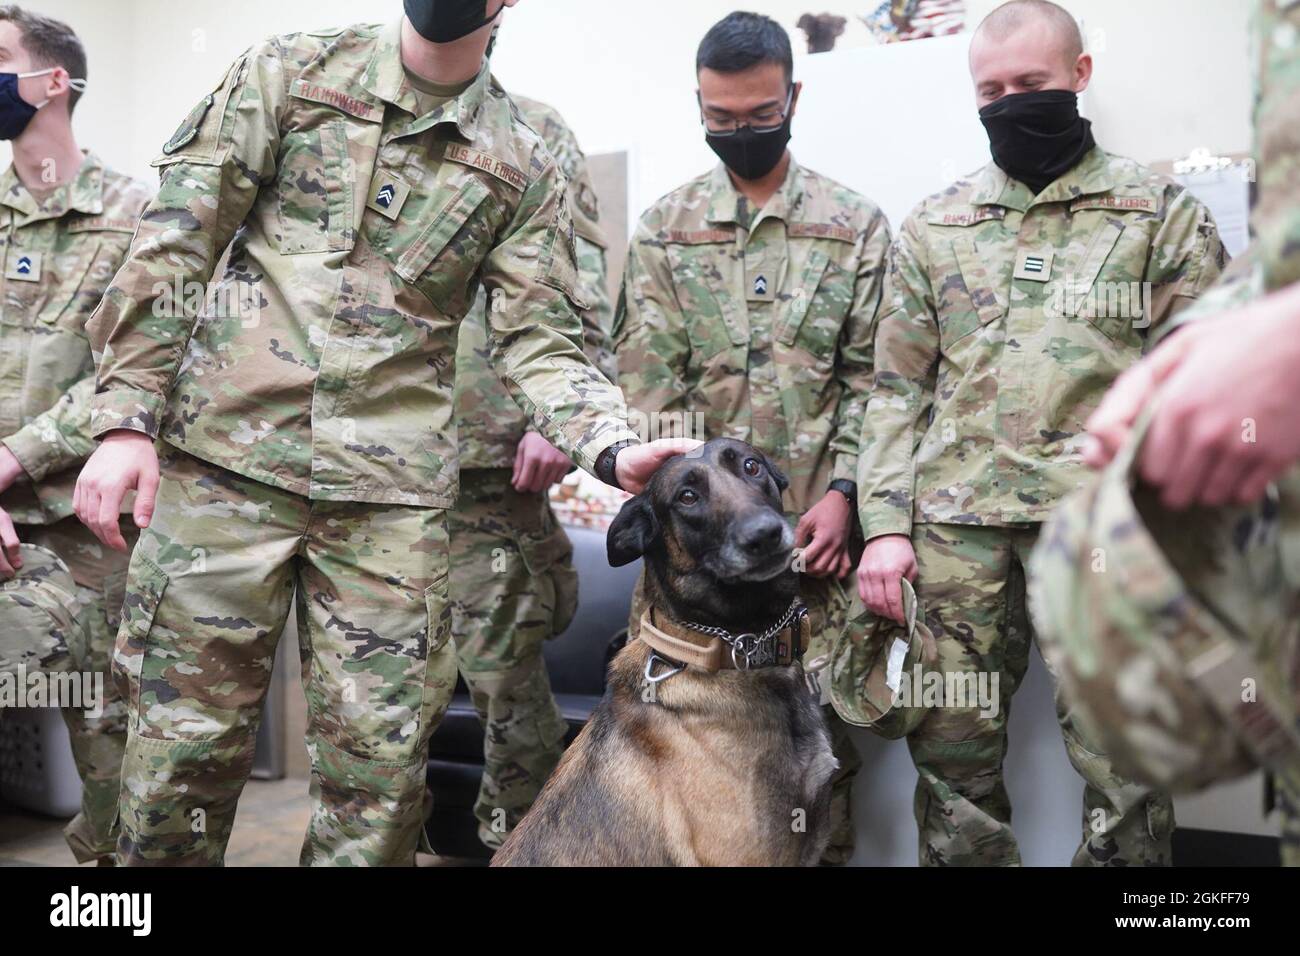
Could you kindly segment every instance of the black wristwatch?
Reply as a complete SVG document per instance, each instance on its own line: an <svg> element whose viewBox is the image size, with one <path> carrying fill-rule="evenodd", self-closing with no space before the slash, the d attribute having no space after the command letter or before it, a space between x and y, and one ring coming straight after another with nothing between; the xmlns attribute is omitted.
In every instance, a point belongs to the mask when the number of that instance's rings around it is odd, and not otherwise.
<svg viewBox="0 0 1300 956"><path fill-rule="evenodd" d="M856 482L845 479L837 479L830 482L829 489L840 493L846 498L851 508L856 510L857 487Z"/></svg>
<svg viewBox="0 0 1300 956"><path fill-rule="evenodd" d="M618 453L623 449L631 445L639 444L638 440L623 440L610 445L601 452L596 461L594 471L597 478L603 482L616 488L623 490L616 477L616 461Z"/></svg>

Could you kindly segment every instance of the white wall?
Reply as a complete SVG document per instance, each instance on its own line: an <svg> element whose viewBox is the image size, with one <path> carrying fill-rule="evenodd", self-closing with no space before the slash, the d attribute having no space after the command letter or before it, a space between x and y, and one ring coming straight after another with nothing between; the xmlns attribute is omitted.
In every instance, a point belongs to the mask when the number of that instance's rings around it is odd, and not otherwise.
<svg viewBox="0 0 1300 956"><path fill-rule="evenodd" d="M714 161L701 138L694 103L693 52L707 27L737 6L769 13L788 25L798 51L804 42L792 24L805 9L854 11L869 6L857 0L696 0L523 0L507 14L494 65L503 83L559 107L589 152L628 150L631 156L630 201L634 212ZM67 20L79 30L88 47L92 86L79 107L76 125L81 139L123 170L152 178L148 163L196 101L219 81L228 62L257 39L273 33L396 17L400 12L399 0L41 0L33 8ZM1143 161L1173 158L1200 144L1223 153L1249 149L1247 4L1237 0L1076 0L1067 5L1082 19L1097 61L1097 75L1085 106L1105 147ZM921 101L935 96L974 108L970 87L948 81L941 89L885 87L861 91L863 97ZM880 148L886 152L910 131L904 126L881 131ZM969 0L972 23L997 4L992 0ZM804 93L810 113L820 93L811 82ZM793 146L798 152L802 127L796 120ZM926 124L924 110L916 109L913 121Z"/></svg>

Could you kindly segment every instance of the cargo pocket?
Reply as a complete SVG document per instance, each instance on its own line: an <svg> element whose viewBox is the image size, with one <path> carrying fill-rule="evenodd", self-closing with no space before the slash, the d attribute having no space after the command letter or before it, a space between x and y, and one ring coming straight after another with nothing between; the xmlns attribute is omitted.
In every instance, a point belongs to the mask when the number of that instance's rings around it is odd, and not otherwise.
<svg viewBox="0 0 1300 956"><path fill-rule="evenodd" d="M452 619L449 592L449 572L442 571L424 593L427 621L426 635L427 641L426 658L431 657L445 646L452 633Z"/></svg>
<svg viewBox="0 0 1300 956"><path fill-rule="evenodd" d="M572 545L564 528L552 521L549 532L518 534L516 542L525 565L531 577L537 582L540 595L552 610L550 637L558 636L571 624L578 606L578 575L572 564ZM548 581L552 592L546 602L545 585Z"/></svg>
<svg viewBox="0 0 1300 956"><path fill-rule="evenodd" d="M337 119L313 129L285 133L278 171L278 204L280 233L279 252L289 255L351 250L353 242L353 190L346 124Z"/></svg>
<svg viewBox="0 0 1300 956"><path fill-rule="evenodd" d="M168 576L136 547L127 572L126 592L121 607L117 640L111 653L110 674L120 696L138 712L141 683L148 678L143 670L149 654L149 637L157 611L168 583Z"/></svg>

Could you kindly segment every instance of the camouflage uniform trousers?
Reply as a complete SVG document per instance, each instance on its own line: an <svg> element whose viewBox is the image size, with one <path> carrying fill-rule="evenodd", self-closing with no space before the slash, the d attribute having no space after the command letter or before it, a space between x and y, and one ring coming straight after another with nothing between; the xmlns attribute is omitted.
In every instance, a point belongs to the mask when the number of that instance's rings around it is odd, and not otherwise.
<svg viewBox="0 0 1300 956"><path fill-rule="evenodd" d="M511 469L467 469L461 473L459 499L448 517L451 557L450 595L457 664L484 727L484 770L474 810L483 844L496 850L530 807L561 756L567 726L554 699L542 655L543 642L566 629L577 605L577 578L571 562L572 544L553 516L546 493L519 493L510 486Z"/></svg>
<svg viewBox="0 0 1300 956"><path fill-rule="evenodd" d="M852 784L863 763L847 725L828 703L822 708L838 767L832 778L830 806L830 840L820 862L824 865L845 865L852 857L857 843L852 811ZM805 665L831 650L847 623L849 600L847 588L856 587L854 572L839 580L801 576L800 593L812 616L812 641L803 658ZM634 591L628 629L629 641L637 639L640 619L647 606L645 594L645 575L643 569Z"/></svg>
<svg viewBox="0 0 1300 956"><path fill-rule="evenodd" d="M1028 667L1030 646L1036 639L1027 609L1024 565L1038 535L1038 524L1013 528L919 523L912 535L918 565L917 594L939 649L939 666L946 675L968 673L976 680L984 674L988 690L997 675L996 714L981 716L981 706L946 706L931 713L907 739L919 775L914 806L922 865L1020 865L1020 854L1010 825L1011 809L1002 774L1011 699ZM1168 796L1120 778L1069 708L1053 675L1058 715L1069 760L1085 782L1081 844L1071 863L1076 866L1170 865L1173 806Z"/></svg>
<svg viewBox="0 0 1300 956"><path fill-rule="evenodd" d="M163 479L154 518L132 555L113 669L130 716L120 808L119 864L221 865L241 792L251 768L256 736L278 642L295 596L304 688L308 709L307 747L311 762L311 817L299 861L304 865L411 865L421 838L428 740L449 703L455 677L448 595L448 549L445 512L437 509L340 501L315 501L232 473L171 448L162 459Z"/></svg>
<svg viewBox="0 0 1300 956"><path fill-rule="evenodd" d="M49 525L23 525L15 528L20 541L41 546L60 556L72 571L77 584L75 616L79 627L69 634L66 661L59 667L73 673L102 674L104 695L98 716L88 716L83 708L61 708L61 714L69 732L71 748L82 786L81 809L64 830L65 839L78 862L112 863L116 841L115 819L117 811L121 769L126 739L126 709L109 676L109 662L120 614L128 555L104 547L74 516ZM129 546L135 542L136 533L128 518L123 534Z"/></svg>

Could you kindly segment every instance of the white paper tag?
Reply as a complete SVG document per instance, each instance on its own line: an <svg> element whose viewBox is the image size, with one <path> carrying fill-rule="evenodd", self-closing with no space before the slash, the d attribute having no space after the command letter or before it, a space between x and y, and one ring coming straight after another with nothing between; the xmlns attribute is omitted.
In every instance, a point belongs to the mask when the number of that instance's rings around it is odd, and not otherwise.
<svg viewBox="0 0 1300 956"><path fill-rule="evenodd" d="M902 638L895 638L891 647L887 664L886 683L888 687L893 693L897 694L901 684L902 670L910 643Z"/></svg>

